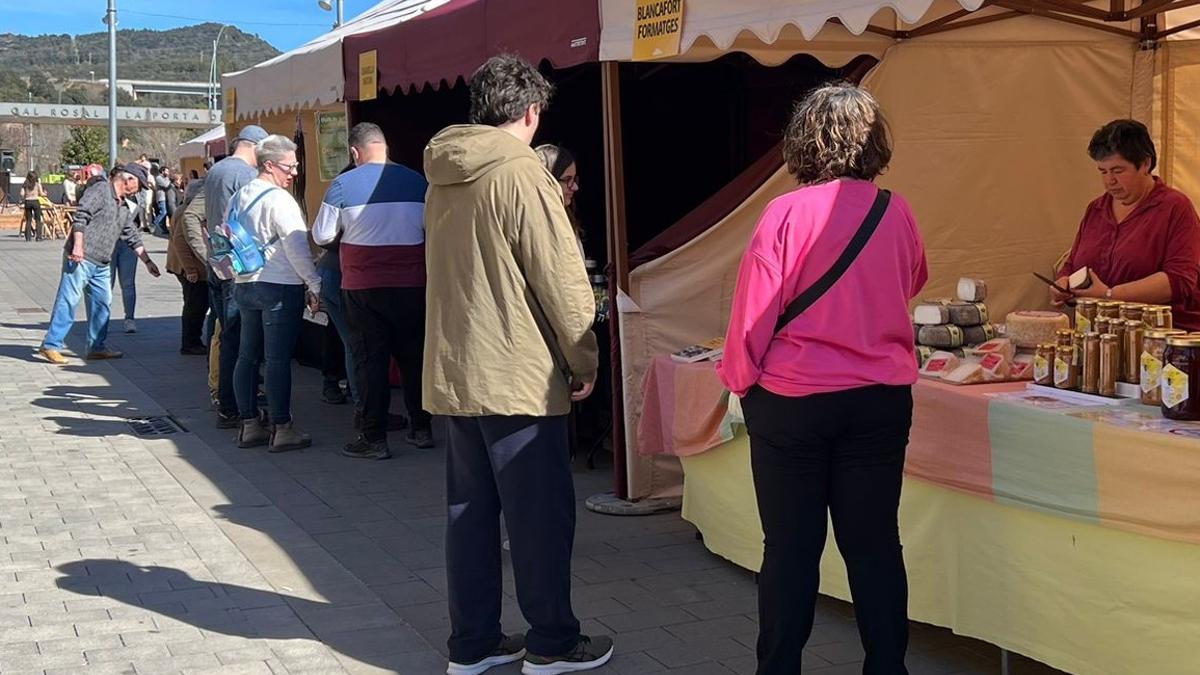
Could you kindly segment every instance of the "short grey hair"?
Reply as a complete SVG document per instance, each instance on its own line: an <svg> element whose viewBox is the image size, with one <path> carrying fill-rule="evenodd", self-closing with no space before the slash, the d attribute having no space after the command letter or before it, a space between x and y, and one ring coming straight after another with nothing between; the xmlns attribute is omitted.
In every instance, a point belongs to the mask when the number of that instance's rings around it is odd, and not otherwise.
<svg viewBox="0 0 1200 675"><path fill-rule="evenodd" d="M298 146L284 135L272 134L258 143L256 147L256 158L259 169L264 169L267 161L278 163L282 162L287 153L296 151Z"/></svg>

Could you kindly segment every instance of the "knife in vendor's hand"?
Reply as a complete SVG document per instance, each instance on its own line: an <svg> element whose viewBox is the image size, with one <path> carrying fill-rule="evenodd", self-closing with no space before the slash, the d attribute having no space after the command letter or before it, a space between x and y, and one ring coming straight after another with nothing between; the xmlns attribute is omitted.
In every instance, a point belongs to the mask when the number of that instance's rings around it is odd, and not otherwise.
<svg viewBox="0 0 1200 675"><path fill-rule="evenodd" d="M1050 286L1057 291L1065 295L1072 296L1063 303L1068 306L1075 306L1074 293L1061 287L1055 282L1037 272L1031 273L1040 280Z"/></svg>

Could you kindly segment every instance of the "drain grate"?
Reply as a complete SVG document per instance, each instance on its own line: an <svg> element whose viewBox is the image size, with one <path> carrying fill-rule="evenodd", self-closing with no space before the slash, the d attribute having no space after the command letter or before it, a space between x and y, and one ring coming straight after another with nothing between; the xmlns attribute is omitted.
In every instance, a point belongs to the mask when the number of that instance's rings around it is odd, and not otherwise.
<svg viewBox="0 0 1200 675"><path fill-rule="evenodd" d="M143 418L135 418L126 420L135 435L144 437L163 436L188 432L185 428L172 418L168 416L155 416Z"/></svg>
<svg viewBox="0 0 1200 675"><path fill-rule="evenodd" d="M39 307L33 308L16 308L16 314L36 314L43 313L47 311Z"/></svg>

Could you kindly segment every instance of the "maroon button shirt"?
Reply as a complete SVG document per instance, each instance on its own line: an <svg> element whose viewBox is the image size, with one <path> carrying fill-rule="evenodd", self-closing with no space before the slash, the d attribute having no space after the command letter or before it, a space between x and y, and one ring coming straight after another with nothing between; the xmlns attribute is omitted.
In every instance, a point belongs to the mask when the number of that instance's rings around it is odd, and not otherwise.
<svg viewBox="0 0 1200 675"><path fill-rule="evenodd" d="M1172 295L1172 310L1175 327L1192 331L1200 330L1200 219L1188 197L1181 192L1167 186L1155 177L1155 186L1124 221L1118 225L1112 211L1113 197L1107 193L1089 204L1070 253L1059 274L1067 275L1084 266L1091 268L1098 278L1111 287L1140 280L1161 271L1169 276Z"/></svg>

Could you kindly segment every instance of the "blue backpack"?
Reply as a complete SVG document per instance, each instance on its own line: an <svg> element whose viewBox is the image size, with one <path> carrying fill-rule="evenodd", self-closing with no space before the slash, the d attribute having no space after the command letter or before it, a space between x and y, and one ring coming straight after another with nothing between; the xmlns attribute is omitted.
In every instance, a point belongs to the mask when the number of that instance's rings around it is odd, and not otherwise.
<svg viewBox="0 0 1200 675"><path fill-rule="evenodd" d="M240 223L241 213L248 211L267 194L280 188L272 187L262 192L243 208L239 209L236 203L231 207L224 223L210 230L209 237L210 253L208 262L215 275L222 280L231 281L240 276L251 275L261 270L265 264L264 249L274 244L279 239L278 234L265 244L260 245L253 233Z"/></svg>

